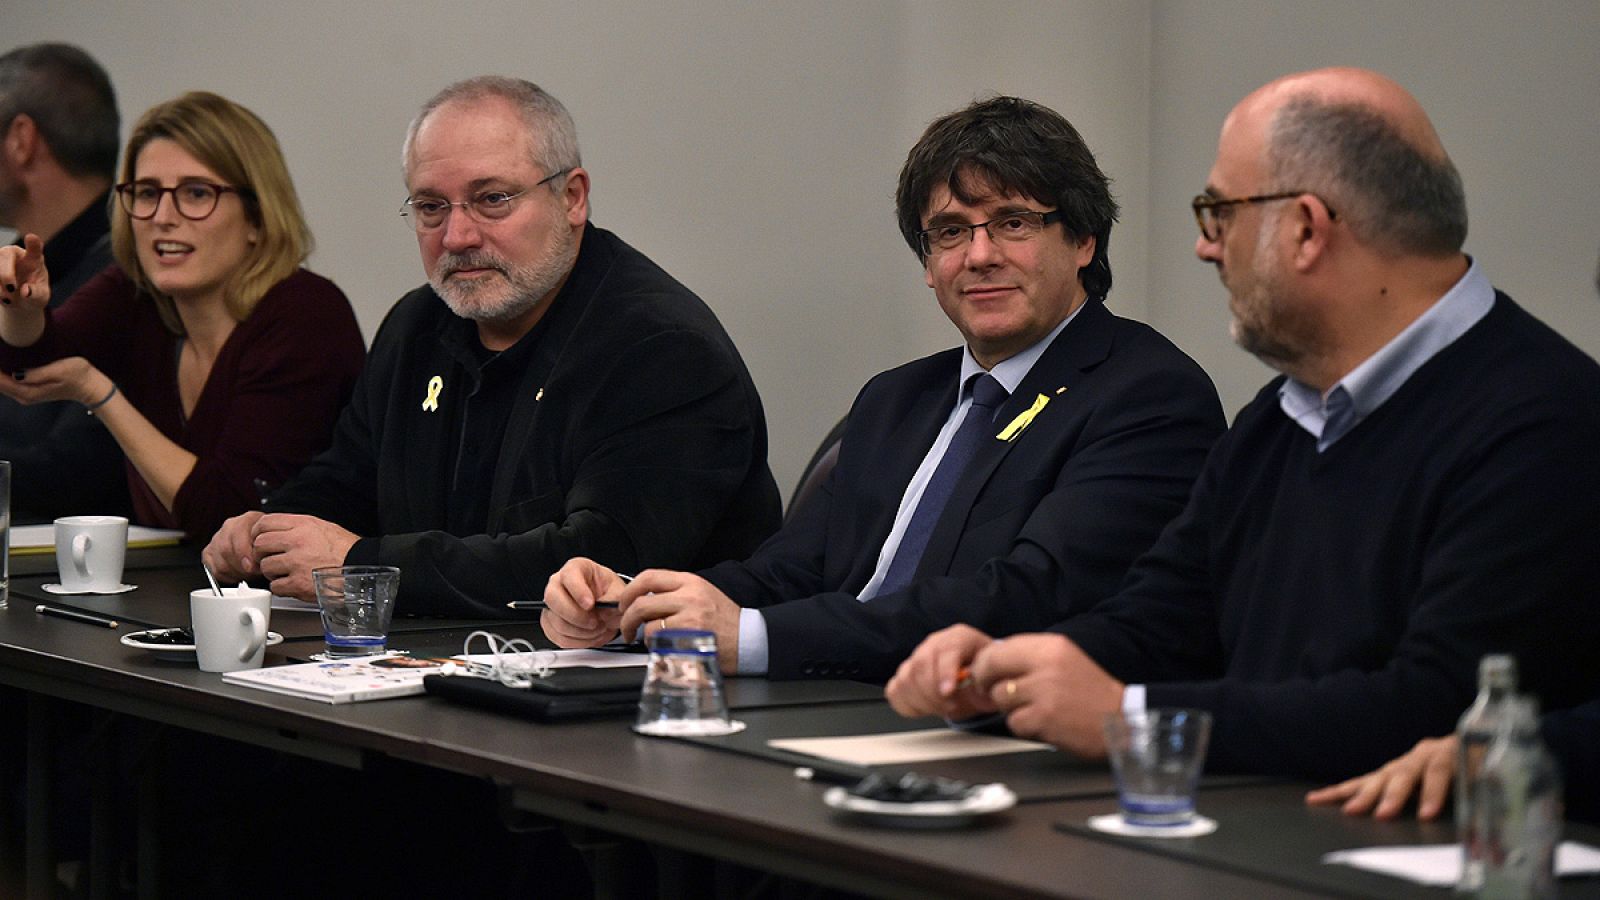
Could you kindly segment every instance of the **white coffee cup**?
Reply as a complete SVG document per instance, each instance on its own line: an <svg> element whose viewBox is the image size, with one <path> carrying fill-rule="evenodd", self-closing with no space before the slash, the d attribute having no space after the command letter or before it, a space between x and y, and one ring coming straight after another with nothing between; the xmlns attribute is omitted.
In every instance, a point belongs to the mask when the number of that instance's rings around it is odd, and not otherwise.
<svg viewBox="0 0 1600 900"><path fill-rule="evenodd" d="M240 587L222 589L223 596L219 597L209 588L192 591L190 597L192 625L199 668L207 672L224 672L261 667L268 634L271 605L271 593L264 589Z"/></svg>
<svg viewBox="0 0 1600 900"><path fill-rule="evenodd" d="M56 519L54 525L56 552L61 586L65 591L111 593L120 589L128 536L128 519L117 516L83 515Z"/></svg>

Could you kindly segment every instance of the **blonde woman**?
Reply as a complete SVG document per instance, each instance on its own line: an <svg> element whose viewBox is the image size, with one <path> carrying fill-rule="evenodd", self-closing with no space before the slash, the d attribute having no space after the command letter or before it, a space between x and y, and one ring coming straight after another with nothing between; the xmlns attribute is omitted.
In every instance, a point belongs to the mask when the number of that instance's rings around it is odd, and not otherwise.
<svg viewBox="0 0 1600 900"><path fill-rule="evenodd" d="M22 247L0 247L0 392L25 403L61 399L77 401L106 425L125 455L136 522L184 529L192 538L207 539L225 519L260 503L261 486L279 484L326 445L364 359L364 344L348 300L332 282L301 268L312 241L276 139L264 123L247 109L215 94L195 91L152 108L137 122L125 151L112 221L113 250L118 263L84 286L70 305L48 311L48 277L40 240L28 234Z"/></svg>

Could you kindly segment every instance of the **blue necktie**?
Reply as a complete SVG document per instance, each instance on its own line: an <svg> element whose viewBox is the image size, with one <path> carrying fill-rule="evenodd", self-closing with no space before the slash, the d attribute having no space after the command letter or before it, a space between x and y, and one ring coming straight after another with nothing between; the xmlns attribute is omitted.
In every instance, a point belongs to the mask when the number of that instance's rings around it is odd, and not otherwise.
<svg viewBox="0 0 1600 900"><path fill-rule="evenodd" d="M976 375L971 382L973 400L960 426L948 445L943 456L926 486L906 528L884 580L874 596L881 596L910 584L933 530L959 479L986 436L992 438L994 414L1009 395L1007 391L991 374Z"/></svg>

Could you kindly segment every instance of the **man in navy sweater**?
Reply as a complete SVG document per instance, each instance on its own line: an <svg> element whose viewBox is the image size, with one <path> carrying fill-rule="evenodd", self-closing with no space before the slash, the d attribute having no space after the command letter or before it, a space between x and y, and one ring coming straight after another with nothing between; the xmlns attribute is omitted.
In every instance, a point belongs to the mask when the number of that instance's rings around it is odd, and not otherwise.
<svg viewBox="0 0 1600 900"><path fill-rule="evenodd" d="M1310 805L1339 805L1346 814L1356 816L1370 814L1379 819L1394 819L1401 814L1415 793L1417 818L1432 821L1442 812L1455 780L1459 745L1454 734L1421 740L1408 752L1372 772L1306 794ZM1564 818L1600 824L1600 699L1543 715L1540 721L1540 735L1563 771L1565 795Z"/></svg>
<svg viewBox="0 0 1600 900"><path fill-rule="evenodd" d="M1454 735L1422 740L1408 752L1372 772L1308 793L1306 800L1312 805L1339 805L1347 815L1371 815L1380 819L1392 819L1399 816L1415 793L1418 819L1429 820L1439 817L1455 780L1458 744ZM1541 738L1563 769L1567 818L1600 824L1600 697L1574 707L1545 714L1540 721ZM1600 270L1596 273L1596 288L1600 291Z"/></svg>
<svg viewBox="0 0 1600 900"><path fill-rule="evenodd" d="M1206 190L1193 204L1202 234L1196 248L1228 287L1236 342L1283 373L1246 407L1212 453L1185 510L1133 569L1117 596L1044 632L999 641L960 625L935 634L904 663L887 689L892 704L905 715L1002 713L1011 730L1091 757L1104 755L1103 719L1122 708L1185 707L1209 710L1215 717L1209 768L1341 779L1374 768L1429 735L1446 732L1473 695L1477 660L1487 652L1512 652L1523 666L1525 687L1556 708L1585 700L1600 674L1600 607L1588 597L1593 535L1600 526L1600 473L1591 461L1600 436L1600 366L1491 287L1479 266L1461 252L1467 220L1460 180L1426 114L1404 88L1370 71L1333 69L1288 76L1251 93L1226 119Z"/></svg>

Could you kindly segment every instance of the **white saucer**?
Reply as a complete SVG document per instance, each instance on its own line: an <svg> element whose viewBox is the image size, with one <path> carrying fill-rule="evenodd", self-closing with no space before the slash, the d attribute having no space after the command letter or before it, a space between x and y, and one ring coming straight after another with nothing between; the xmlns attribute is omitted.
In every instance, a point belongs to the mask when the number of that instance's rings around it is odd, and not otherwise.
<svg viewBox="0 0 1600 900"><path fill-rule="evenodd" d="M159 659L191 662L195 660L195 646L191 644L146 643L143 639L150 631L138 631L122 635L118 642L126 646L147 651ZM269 631L267 635L266 646L277 645L284 640L281 634ZM168 629L154 629L162 632Z"/></svg>
<svg viewBox="0 0 1600 900"><path fill-rule="evenodd" d="M110 595L128 592L136 589L138 585L120 584L112 590L102 591L90 589L76 590L69 590L56 583L47 583L40 586L43 590L54 595L72 596L77 595Z"/></svg>
<svg viewBox="0 0 1600 900"><path fill-rule="evenodd" d="M662 720L634 726L633 730L638 733L652 736L687 737L725 736L743 731L746 726L744 722L736 720L721 721L713 719L679 721Z"/></svg>
<svg viewBox="0 0 1600 900"><path fill-rule="evenodd" d="M903 803L874 800L852 795L845 787L833 787L824 792L822 799L827 806L886 824L904 827L949 827L967 824L978 816L1002 811L1016 805L1017 796L1002 783L978 784L971 795L959 801L926 801Z"/></svg>
<svg viewBox="0 0 1600 900"><path fill-rule="evenodd" d="M1204 816L1197 815L1189 822L1181 825L1167 826L1155 826L1135 825L1127 822L1119 812L1089 817L1088 824L1094 830L1117 835L1137 837L1172 838L1186 838L1207 835L1217 830L1218 825L1215 820Z"/></svg>

